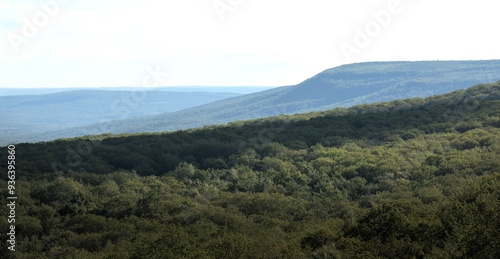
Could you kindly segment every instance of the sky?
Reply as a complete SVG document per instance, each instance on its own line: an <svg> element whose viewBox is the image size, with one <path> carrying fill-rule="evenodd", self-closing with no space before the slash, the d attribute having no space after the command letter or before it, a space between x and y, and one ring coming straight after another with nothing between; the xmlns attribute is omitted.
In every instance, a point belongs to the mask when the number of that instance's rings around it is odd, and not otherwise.
<svg viewBox="0 0 500 259"><path fill-rule="evenodd" d="M326 69L350 63L378 61L459 60L500 59L500 37L498 32L500 1L493 0L302 0L27 0L1 0L0 5L0 87L19 88L33 88L141 86L283 86L297 84Z"/></svg>

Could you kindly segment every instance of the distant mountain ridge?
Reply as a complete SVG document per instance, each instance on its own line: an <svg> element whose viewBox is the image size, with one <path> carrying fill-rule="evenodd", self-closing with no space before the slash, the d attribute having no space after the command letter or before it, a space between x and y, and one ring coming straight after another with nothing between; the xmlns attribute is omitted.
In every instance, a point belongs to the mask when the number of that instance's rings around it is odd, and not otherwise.
<svg viewBox="0 0 500 259"><path fill-rule="evenodd" d="M278 102L283 104L303 101L305 99L309 101L309 106L305 109L322 110L341 106L346 107L363 103L369 103L415 97L424 97L444 93L482 83L494 82L500 79L500 60L491 60L489 61L430 61L408 62L375 62L346 65L326 70L319 74L295 86L291 86L288 91L278 98Z"/></svg>
<svg viewBox="0 0 500 259"><path fill-rule="evenodd" d="M171 112L239 95L234 93L218 93L150 91L138 92L126 91L78 90L55 93L36 95L0 96L0 140L6 138L14 139L21 134L36 136L38 133L48 131L87 125L105 121L144 116Z"/></svg>
<svg viewBox="0 0 500 259"><path fill-rule="evenodd" d="M228 86L170 86L168 87L101 87L55 88L0 88L0 96L31 95L49 94L73 91L84 91L82 90L91 91L135 91L139 90L154 91L179 92L198 92L221 93L228 93L245 94L267 90L274 87L256 86L234 86L236 87Z"/></svg>
<svg viewBox="0 0 500 259"><path fill-rule="evenodd" d="M37 140L48 140L58 138L80 136L89 134L150 132L167 131L201 127L206 125L223 124L234 121L245 120L287 114L303 113L313 111L320 111L340 107L349 107L357 104L378 102L415 97L425 97L445 93L483 83L488 83L500 80L500 60L488 60L486 61L428 61L406 62L375 62L351 64L329 69L297 85L276 88L265 91L234 97L172 113L122 120L46 133L38 136Z"/></svg>

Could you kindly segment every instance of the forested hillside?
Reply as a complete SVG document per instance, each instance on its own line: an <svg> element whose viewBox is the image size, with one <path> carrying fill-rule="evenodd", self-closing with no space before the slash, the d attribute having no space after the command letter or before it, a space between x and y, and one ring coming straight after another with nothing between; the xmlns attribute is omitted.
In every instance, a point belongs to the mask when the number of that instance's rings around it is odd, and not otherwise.
<svg viewBox="0 0 500 259"><path fill-rule="evenodd" d="M160 132L201 127L207 125L223 124L234 121L254 119L285 114L292 114L326 110L338 107L348 107L359 104L370 103L417 97L425 97L445 93L483 83L488 83L500 80L500 60L488 60L484 61L430 61L408 62L375 62L350 64L328 69L297 85L281 87L265 91L234 97L172 113L110 122L46 133L38 135L36 140L50 140L60 137L72 137L90 134L115 133Z"/></svg>
<svg viewBox="0 0 500 259"><path fill-rule="evenodd" d="M432 97L407 99L289 116L281 116L168 133L101 135L16 146L18 204L16 226L19 254L23 258L500 258L500 81ZM0 161L7 161L7 149L3 146ZM0 221L2 232L8 228L6 221ZM8 207L1 206L1 214L6 216ZM6 166L2 166L0 173L7 176ZM3 241L0 249L7 250Z"/></svg>

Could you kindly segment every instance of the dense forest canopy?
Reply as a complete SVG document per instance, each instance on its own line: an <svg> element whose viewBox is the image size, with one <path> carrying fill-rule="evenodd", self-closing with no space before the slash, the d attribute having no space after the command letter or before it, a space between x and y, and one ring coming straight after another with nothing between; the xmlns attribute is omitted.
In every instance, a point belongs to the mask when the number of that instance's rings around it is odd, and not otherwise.
<svg viewBox="0 0 500 259"><path fill-rule="evenodd" d="M230 123L226 125L165 133L143 134L99 135L34 144L16 145L17 190L19 198L17 228L18 250L1 257L44 258L500 258L500 81L433 97L409 99L302 114ZM1 151L0 161L7 161L7 152ZM6 221L0 221L2 232L8 228ZM1 206L1 214L6 216L8 207ZM7 175L6 168L1 167L0 173ZM3 241L0 249L7 250Z"/></svg>

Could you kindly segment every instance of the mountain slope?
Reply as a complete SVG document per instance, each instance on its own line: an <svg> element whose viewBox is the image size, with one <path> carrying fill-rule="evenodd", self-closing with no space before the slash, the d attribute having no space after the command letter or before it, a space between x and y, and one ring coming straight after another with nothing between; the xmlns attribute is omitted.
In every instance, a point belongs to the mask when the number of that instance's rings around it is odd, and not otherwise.
<svg viewBox="0 0 500 259"><path fill-rule="evenodd" d="M74 258L366 258L499 258L500 208L500 81L432 97L407 99L304 114L281 116L177 132L90 136L35 144L20 144L0 151L0 160L5 163L0 172L7 175L7 170L17 170L15 192L23 204L16 227L16 239L23 248L16 252L22 258L57 258L63 256ZM8 229L7 221L2 221L0 227ZM4 206L2 213L6 215L10 207ZM6 250L9 243L3 242L0 247ZM4 185L13 183L0 179Z"/></svg>
<svg viewBox="0 0 500 259"><path fill-rule="evenodd" d="M167 133L138 133L131 136L114 135L108 136L97 135L40 144L19 144L22 149L34 148L30 154L40 154L41 158L31 162L25 161L22 168L28 170L40 161L67 161L67 152L59 145L77 146L90 140L95 147L91 154L83 154L91 162L106 157L105 168L136 170L142 174L161 174L153 168L162 168L163 160L154 161L161 154L168 153L199 166L206 158L219 157L222 153L226 158L233 154L244 151L249 147L255 148L259 145L269 142L277 142L291 148L302 140L307 147L319 143L326 143L330 140L343 138L356 139L382 139L387 134L394 135L403 132L412 134L402 137L408 139L424 133L463 132L480 127L500 128L500 81L496 83L478 85L467 89L454 91L446 94L423 98L415 98L355 106L347 109L341 108L320 112L272 117L234 123L224 126L217 126ZM136 165L129 159L118 159L114 156L135 157ZM143 163L151 163L149 170L139 170ZM89 163L81 166L90 172L93 165ZM482 125L473 122L480 120ZM177 160L176 165L183 160ZM155 152L154 148L162 151ZM332 143L327 145L337 145Z"/></svg>
<svg viewBox="0 0 500 259"><path fill-rule="evenodd" d="M180 86L170 86L168 87L114 87L70 88L0 88L0 96L29 95L36 95L75 91L93 90L100 91L135 91L139 90L177 92L199 92L222 93L226 93L245 94L267 90L274 87L254 86Z"/></svg>
<svg viewBox="0 0 500 259"><path fill-rule="evenodd" d="M327 70L297 85L277 88L261 92L235 97L173 113L112 122L48 133L39 136L39 140L43 139L47 140L62 137L70 137L90 134L113 133L154 132L201 127L205 125L222 124L234 121L251 119L286 114L290 114L324 110L336 107L346 107L363 103L369 103L415 97L424 97L448 92L480 83L486 83L500 80L500 59L489 61L432 61L410 62L376 62L345 65Z"/></svg>
<svg viewBox="0 0 500 259"><path fill-rule="evenodd" d="M232 93L171 92L159 91L115 91L81 90L39 95L5 96L0 97L0 131L2 138L9 136L10 137L23 133L34 133L80 126L88 125L105 121L145 116L172 112L239 95Z"/></svg>

